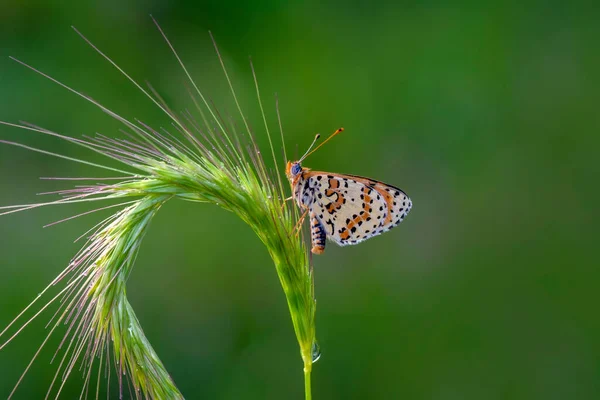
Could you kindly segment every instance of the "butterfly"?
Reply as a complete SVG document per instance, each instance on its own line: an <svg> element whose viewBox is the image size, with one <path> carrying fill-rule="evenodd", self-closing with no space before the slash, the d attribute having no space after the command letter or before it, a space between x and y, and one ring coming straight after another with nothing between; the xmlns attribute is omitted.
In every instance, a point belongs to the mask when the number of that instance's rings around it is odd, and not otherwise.
<svg viewBox="0 0 600 400"><path fill-rule="evenodd" d="M312 247L311 252L315 254L323 254L327 238L341 246L357 244L387 231L401 223L412 207L412 202L405 192L396 187L365 177L317 171L302 167L301 163L311 154L335 136L345 130L341 127L312 151L311 150L321 135L317 135L308 150L298 161L292 162L288 161L286 167L286 175L292 187L292 198L303 212L298 222L299 227L308 214L310 221Z"/></svg>

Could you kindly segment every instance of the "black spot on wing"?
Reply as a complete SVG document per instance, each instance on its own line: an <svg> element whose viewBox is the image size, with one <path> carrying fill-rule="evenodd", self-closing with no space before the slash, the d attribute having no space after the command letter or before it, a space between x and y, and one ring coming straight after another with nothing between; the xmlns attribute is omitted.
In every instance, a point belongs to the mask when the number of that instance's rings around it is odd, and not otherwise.
<svg viewBox="0 0 600 400"><path fill-rule="evenodd" d="M331 235L334 235L335 231L335 227L331 219L328 219L325 223L331 227Z"/></svg>

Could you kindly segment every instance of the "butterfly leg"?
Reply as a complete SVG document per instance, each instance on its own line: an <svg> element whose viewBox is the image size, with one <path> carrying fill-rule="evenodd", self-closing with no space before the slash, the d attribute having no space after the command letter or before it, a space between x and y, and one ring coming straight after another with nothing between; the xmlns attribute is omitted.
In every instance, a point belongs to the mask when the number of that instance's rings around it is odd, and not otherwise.
<svg viewBox="0 0 600 400"><path fill-rule="evenodd" d="M283 200L281 207L281 209L282 211L288 201L292 200L295 198L292 196L289 197Z"/></svg>
<svg viewBox="0 0 600 400"><path fill-rule="evenodd" d="M311 252L318 255L323 253L325 249L326 239L326 233L325 229L320 221L319 221L314 212L311 212L310 217L311 233L312 247Z"/></svg>
<svg viewBox="0 0 600 400"><path fill-rule="evenodd" d="M309 209L307 208L300 217L297 222L292 231L296 236L302 228L302 224L307 215L309 211Z"/></svg>

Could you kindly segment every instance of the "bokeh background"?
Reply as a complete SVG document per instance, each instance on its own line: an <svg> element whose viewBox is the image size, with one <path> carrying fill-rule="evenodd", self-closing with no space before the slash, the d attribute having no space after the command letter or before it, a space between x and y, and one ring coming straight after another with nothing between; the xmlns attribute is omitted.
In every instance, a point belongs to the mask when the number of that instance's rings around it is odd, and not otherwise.
<svg viewBox="0 0 600 400"><path fill-rule="evenodd" d="M39 1L3 0L0 4L0 120L25 120L69 135L116 134L120 126L90 104L7 59L9 54L32 64L125 115L159 126L168 124L155 107L69 28L75 25L139 81L149 80L175 109L190 107L183 73L147 15L152 13L165 29L202 89L228 114L235 110L207 32L213 31L261 146L266 146L247 56L252 55L270 123L276 128L274 93L278 93L289 155L304 151L316 132L326 134L343 125L347 130L306 162L312 168L374 177L405 189L415 202L412 213L396 230L355 247L330 247L316 259L317 333L323 354L313 371L314 399L592 399L600 397L599 264L594 246L597 241L600 126L600 29L597 5L556 2L401 2L375 5L361 1L224 2L220 1ZM243 222L217 207L172 201L156 216L129 282L128 294L148 337L183 393L190 399L303 399L302 366L285 299L273 266L263 246ZM0 326L4 326L60 272L80 246L72 241L110 212L93 214L44 230L45 224L91 208L86 205L33 210L0 218ZM41 176L104 176L102 171L12 147L0 146L0 205L38 202L37 193L63 188L70 183L37 180ZM0 353L0 398L6 398L42 340L49 311ZM43 351L16 394L17 399L43 398L57 366L48 364L58 340ZM56 139L0 126L0 138L96 161L96 156ZM81 382L76 375L65 388L64 398L77 398Z"/></svg>

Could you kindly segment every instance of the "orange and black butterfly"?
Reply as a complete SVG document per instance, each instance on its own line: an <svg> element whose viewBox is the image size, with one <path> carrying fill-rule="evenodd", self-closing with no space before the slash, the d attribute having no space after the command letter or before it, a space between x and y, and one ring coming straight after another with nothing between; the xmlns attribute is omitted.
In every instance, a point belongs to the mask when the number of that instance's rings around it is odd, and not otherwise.
<svg viewBox="0 0 600 400"><path fill-rule="evenodd" d="M387 231L401 223L412 207L411 201L404 191L396 187L368 178L358 176L314 171L300 166L303 160L336 135L342 132L344 128L340 128L318 147L310 151L319 137L318 134L309 149L298 161L287 163L286 174L292 186L292 197L303 212L299 224L308 214L310 219L312 246L312 253L321 254L325 251L326 237L341 246L357 244Z"/></svg>

